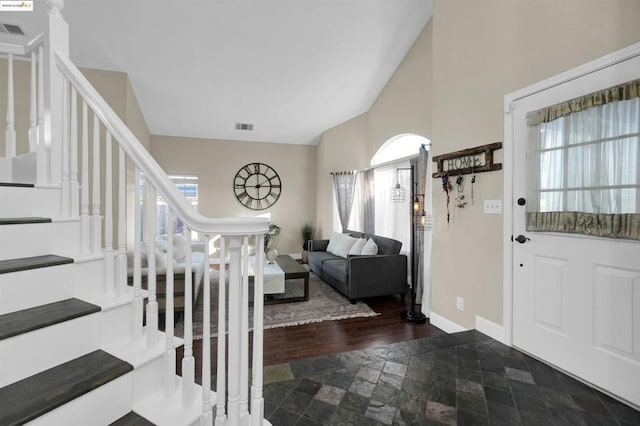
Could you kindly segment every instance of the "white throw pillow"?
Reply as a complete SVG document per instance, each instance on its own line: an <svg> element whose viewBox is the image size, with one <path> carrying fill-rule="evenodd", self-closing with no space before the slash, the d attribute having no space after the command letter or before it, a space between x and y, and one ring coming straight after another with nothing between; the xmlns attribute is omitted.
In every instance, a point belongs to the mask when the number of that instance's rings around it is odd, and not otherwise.
<svg viewBox="0 0 640 426"><path fill-rule="evenodd" d="M181 234L173 234L173 265L184 262L186 254L187 248L186 237ZM156 250L159 250L161 253L166 254L168 249L168 235L164 234L156 236Z"/></svg>
<svg viewBox="0 0 640 426"><path fill-rule="evenodd" d="M358 239L345 234L340 240L338 244L332 253L337 256L346 258L351 248L355 243Z"/></svg>
<svg viewBox="0 0 640 426"><path fill-rule="evenodd" d="M351 248L348 253L350 255L360 255L362 251L362 249L366 243L366 240L362 238L358 238Z"/></svg>
<svg viewBox="0 0 640 426"><path fill-rule="evenodd" d="M377 255L378 253L378 247L376 243L374 242L372 238L369 238L362 249L361 255Z"/></svg>
<svg viewBox="0 0 640 426"><path fill-rule="evenodd" d="M187 251L187 242L186 237L182 234L174 234L173 239L173 256L174 260L178 263L184 263Z"/></svg>
<svg viewBox="0 0 640 426"><path fill-rule="evenodd" d="M328 244L326 251L332 253L335 249L341 239L345 234L334 232Z"/></svg>

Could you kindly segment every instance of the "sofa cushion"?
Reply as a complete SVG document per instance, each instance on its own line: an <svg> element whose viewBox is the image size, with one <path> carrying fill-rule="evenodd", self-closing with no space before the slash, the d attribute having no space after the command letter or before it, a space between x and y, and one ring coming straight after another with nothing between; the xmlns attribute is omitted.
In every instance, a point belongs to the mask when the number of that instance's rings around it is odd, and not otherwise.
<svg viewBox="0 0 640 426"><path fill-rule="evenodd" d="M378 247L373 238L369 238L363 247L360 254L363 255L375 255L379 253Z"/></svg>
<svg viewBox="0 0 640 426"><path fill-rule="evenodd" d="M335 249L339 242L341 241L343 234L334 231L329 241L326 251L332 253Z"/></svg>
<svg viewBox="0 0 640 426"><path fill-rule="evenodd" d="M340 259L336 255L323 251L313 251L308 253L308 258L309 266L312 271L319 272L322 270L322 266L325 261L329 260Z"/></svg>
<svg viewBox="0 0 640 426"><path fill-rule="evenodd" d="M348 283L347 263L346 259L341 258L339 259L330 259L323 262L322 269L323 273L329 275L343 283Z"/></svg>
<svg viewBox="0 0 640 426"><path fill-rule="evenodd" d="M357 240L353 245L349 251L348 255L360 255L362 251L362 249L367 241L366 239L362 238L357 238Z"/></svg>
<svg viewBox="0 0 640 426"><path fill-rule="evenodd" d="M337 245L332 252L334 254L341 257L346 258L348 254L350 249L357 240L356 238L347 235L343 235Z"/></svg>
<svg viewBox="0 0 640 426"><path fill-rule="evenodd" d="M378 247L378 254L385 255L392 255L399 254L403 243L397 240L385 237L374 235L370 236L374 241Z"/></svg>

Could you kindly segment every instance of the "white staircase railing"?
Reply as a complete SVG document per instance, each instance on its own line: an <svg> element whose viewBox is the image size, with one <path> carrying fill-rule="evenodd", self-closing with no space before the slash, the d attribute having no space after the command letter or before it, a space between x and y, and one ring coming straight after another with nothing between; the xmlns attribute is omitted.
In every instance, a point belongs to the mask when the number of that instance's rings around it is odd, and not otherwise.
<svg viewBox="0 0 640 426"><path fill-rule="evenodd" d="M29 125L28 130L21 137L25 142L23 152L36 153L44 140L44 103L43 34L41 33L24 45L5 43L0 43L0 54L6 55L7 61L6 104L5 149L5 158L14 158L17 154L17 134L15 126L16 122L15 76L16 60L30 62L29 81L28 119Z"/></svg>
<svg viewBox="0 0 640 426"><path fill-rule="evenodd" d="M253 374L249 393L248 269L249 239L255 240L256 252L263 253L263 238L269 227L269 220L264 218L208 218L196 211L140 142L72 62L68 58L68 27L61 14L63 0L49 0L45 37L39 35L24 54L30 54L32 62L30 108L29 151L37 153L37 183L61 187L61 218L79 218L81 232L80 255L105 257L104 293L113 297L132 297L133 311L132 333L134 344L146 345L150 350L160 344L164 332L164 356L163 391L168 396L176 396L184 406L192 406L199 399L201 403L200 425L260 425L264 423L262 389L263 359L263 257L257 255L254 280L253 351L251 363ZM191 231L204 235L203 296L202 377L202 393L197 395L193 341L193 299L191 262L185 261L184 353L181 382L176 375L176 339L174 335L174 312L173 229L174 217L183 222L187 249L186 259L191 259ZM155 249L156 233L156 199L159 194L168 204L165 325L159 324ZM209 241L220 239L218 300L216 385L215 400L211 400L211 359ZM15 140L12 74L9 78L6 157L15 157ZM143 301L141 255L143 246L148 254L147 303ZM10 71L14 54L0 44L0 53L9 53ZM127 265L127 250L133 251L133 269ZM133 291L127 286L129 275L133 275ZM224 262L228 246L228 263ZM224 337L228 331L228 347ZM133 215L126 208L132 205Z"/></svg>

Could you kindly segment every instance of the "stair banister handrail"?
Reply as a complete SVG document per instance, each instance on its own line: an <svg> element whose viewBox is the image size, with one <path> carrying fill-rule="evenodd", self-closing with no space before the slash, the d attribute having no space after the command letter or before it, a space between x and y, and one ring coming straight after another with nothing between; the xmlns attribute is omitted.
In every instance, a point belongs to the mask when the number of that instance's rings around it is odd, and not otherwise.
<svg viewBox="0 0 640 426"><path fill-rule="evenodd" d="M43 41L44 37L44 33L40 33L31 40L25 44L19 44L3 42L0 42L0 53L8 54L12 54L20 56L27 56L38 47Z"/></svg>
<svg viewBox="0 0 640 426"><path fill-rule="evenodd" d="M268 232L270 222L269 218L253 217L221 218L209 218L200 213L187 201L157 162L137 138L72 62L56 52L56 63L68 80L72 82L74 86L111 134L157 190L163 195L167 202L180 218L190 229L207 234L235 235L244 234L259 234Z"/></svg>

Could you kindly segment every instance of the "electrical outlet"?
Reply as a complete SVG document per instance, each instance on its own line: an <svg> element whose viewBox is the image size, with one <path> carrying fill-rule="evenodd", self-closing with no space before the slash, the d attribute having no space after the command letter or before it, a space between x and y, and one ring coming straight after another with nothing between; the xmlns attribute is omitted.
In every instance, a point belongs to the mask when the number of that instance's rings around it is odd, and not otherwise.
<svg viewBox="0 0 640 426"><path fill-rule="evenodd" d="M461 311L464 311L464 298L462 297L457 297L456 302L457 309Z"/></svg>
<svg viewBox="0 0 640 426"><path fill-rule="evenodd" d="M502 200L484 200L484 213L487 214L501 214L502 212Z"/></svg>

